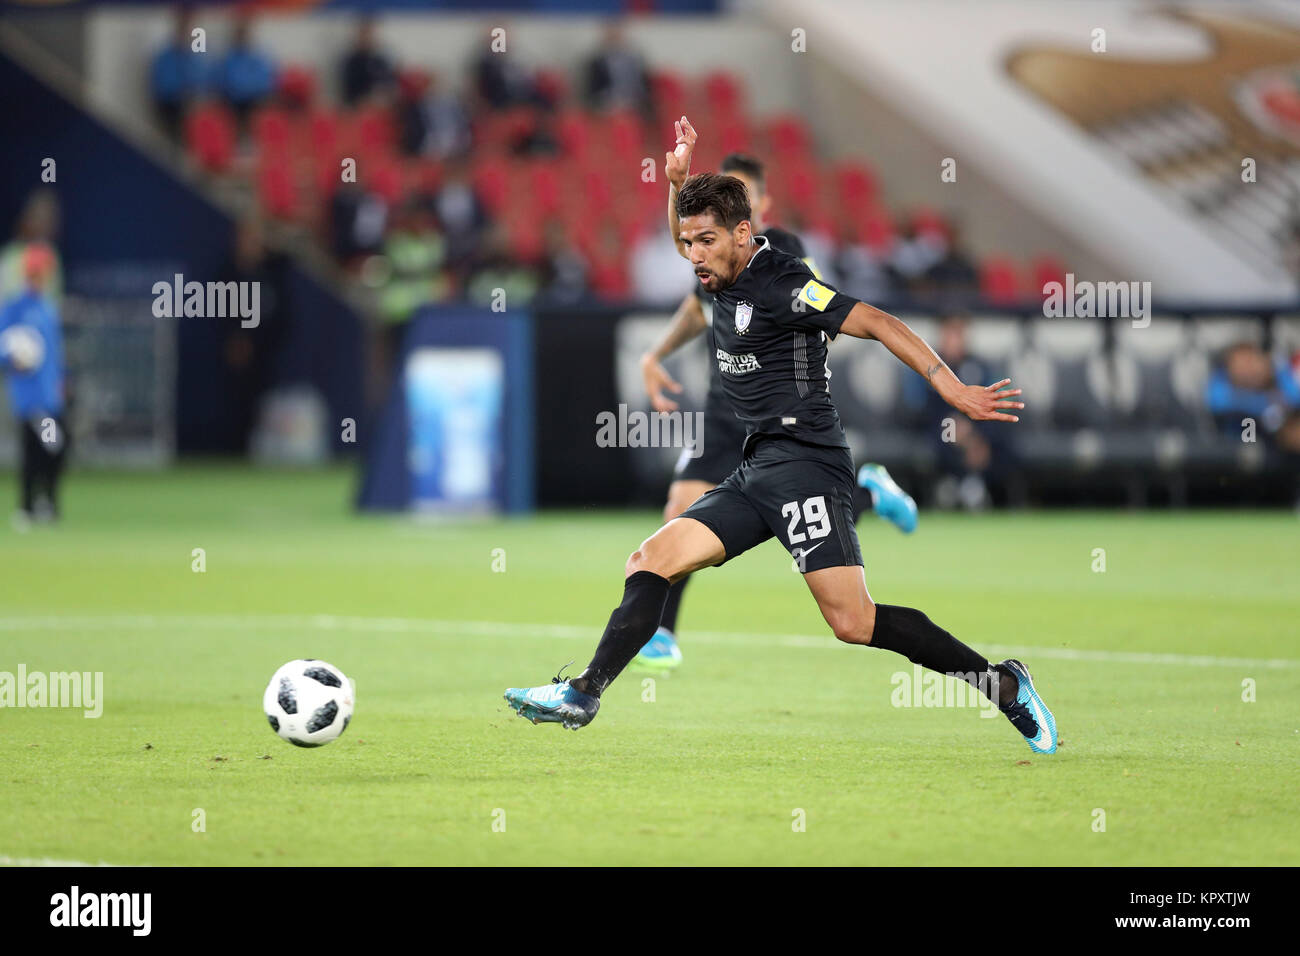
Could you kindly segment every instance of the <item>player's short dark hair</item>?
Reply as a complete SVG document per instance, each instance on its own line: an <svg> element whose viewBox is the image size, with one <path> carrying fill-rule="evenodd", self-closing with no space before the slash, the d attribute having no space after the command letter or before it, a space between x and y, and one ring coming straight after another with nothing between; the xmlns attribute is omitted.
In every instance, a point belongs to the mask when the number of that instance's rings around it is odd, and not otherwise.
<svg viewBox="0 0 1300 956"><path fill-rule="evenodd" d="M711 212L720 225L732 231L741 222L752 218L747 189L742 181L733 176L711 173L701 173L689 177L678 192L676 210L679 219Z"/></svg>
<svg viewBox="0 0 1300 956"><path fill-rule="evenodd" d="M755 182L761 192L765 191L766 182L765 177L765 167L761 160L749 154L739 153L730 153L722 160L720 171L725 174L738 173L744 175Z"/></svg>

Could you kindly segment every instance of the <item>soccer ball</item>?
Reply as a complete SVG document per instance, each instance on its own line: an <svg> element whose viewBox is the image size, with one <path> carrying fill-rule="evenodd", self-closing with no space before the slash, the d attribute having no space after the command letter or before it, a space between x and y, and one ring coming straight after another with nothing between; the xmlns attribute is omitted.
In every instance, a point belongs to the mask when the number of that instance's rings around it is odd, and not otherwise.
<svg viewBox="0 0 1300 956"><path fill-rule="evenodd" d="M12 325L0 335L0 356L4 357L20 372L26 372L38 367L43 360L45 352L44 339L38 331L29 325Z"/></svg>
<svg viewBox="0 0 1300 956"><path fill-rule="evenodd" d="M351 681L339 670L326 662L310 659L289 661L275 672L264 694L264 710L271 727L280 737L297 746L304 747L321 746L339 737L346 728L352 716L354 704L354 690Z"/></svg>

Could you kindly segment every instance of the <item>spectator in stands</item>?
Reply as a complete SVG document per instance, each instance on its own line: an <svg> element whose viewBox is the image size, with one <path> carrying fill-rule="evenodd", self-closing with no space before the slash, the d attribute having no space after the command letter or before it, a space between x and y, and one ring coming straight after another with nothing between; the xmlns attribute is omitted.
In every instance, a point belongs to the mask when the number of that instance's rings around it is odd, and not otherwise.
<svg viewBox="0 0 1300 956"><path fill-rule="evenodd" d="M466 297L471 304L485 307L495 307L499 302L515 308L529 304L537 293L540 281L535 269L511 259L506 231L501 225L495 224L485 232L480 254L473 266L465 287Z"/></svg>
<svg viewBox="0 0 1300 956"><path fill-rule="evenodd" d="M13 524L16 530L27 530L32 520L55 520L58 516L58 485L68 444L64 418L64 359L59 314L56 302L47 292L56 261L52 248L41 241L27 244L21 261L24 289L0 307L0 367L7 379L11 412L16 418L21 443L20 502Z"/></svg>
<svg viewBox="0 0 1300 956"><path fill-rule="evenodd" d="M375 93L388 93L394 89L396 81L395 71L389 58L377 48L375 37L375 23L373 17L364 17L358 22L352 48L345 57L341 67L340 86L343 102L351 108Z"/></svg>
<svg viewBox="0 0 1300 956"><path fill-rule="evenodd" d="M1238 342L1225 352L1220 366L1213 371L1207 384L1207 406L1224 433L1239 439L1243 429L1243 419L1254 419L1259 437L1274 437L1282 428L1290 412L1300 409L1300 384L1288 363L1282 358L1272 359L1259 347L1249 342Z"/></svg>
<svg viewBox="0 0 1300 956"><path fill-rule="evenodd" d="M914 219L908 218L903 224L889 256L889 267L893 274L897 286L913 299L925 299L931 290L928 277L931 272L945 257L947 250L946 239L935 230L921 230Z"/></svg>
<svg viewBox="0 0 1300 956"><path fill-rule="evenodd" d="M155 54L150 69L150 93L158 120L166 133L174 139L179 137L186 108L207 86L206 54L193 50L192 14L188 7L179 7L176 13L175 30L170 43Z"/></svg>
<svg viewBox="0 0 1300 956"><path fill-rule="evenodd" d="M447 238L447 258L449 266L458 271L466 267L478 256L483 233L489 222L487 211L469 181L468 164L463 161L449 163L442 185L434 198L434 208L443 233Z"/></svg>
<svg viewBox="0 0 1300 956"><path fill-rule="evenodd" d="M443 271L446 255L446 241L439 231L432 200L426 196L409 199L400 209L396 222L385 243L383 253L386 266L378 282L380 315L384 321L397 325L405 324L421 306L445 299L449 291L449 284Z"/></svg>
<svg viewBox="0 0 1300 956"><path fill-rule="evenodd" d="M56 246L60 221L60 208L57 196L51 187L40 187L30 194L19 217L13 239L0 250L0 302L6 302L25 291L27 284L23 264L27 249L34 243L43 243L49 248L53 257L51 272L44 284L44 293L52 299L57 307L61 304L63 293L63 274L60 257Z"/></svg>
<svg viewBox="0 0 1300 956"><path fill-rule="evenodd" d="M227 379L223 393L234 408L231 418L236 427L229 439L229 448L248 449L261 402L279 378L284 377L278 366L288 330L288 309L287 305L289 261L286 255L268 249L262 220L255 215L248 215L236 222L233 247L222 281L257 283L259 290L259 315L256 327L244 328L241 322L227 322L222 344L222 354Z"/></svg>
<svg viewBox="0 0 1300 956"><path fill-rule="evenodd" d="M689 269L683 269L681 257L668 233L663 228L647 228L632 246L630 252L624 254L636 299L645 304L663 307L674 307L699 284Z"/></svg>
<svg viewBox="0 0 1300 956"><path fill-rule="evenodd" d="M585 256L570 240L564 226L556 220L551 220L546 223L544 234L544 262L541 279L543 288L540 297L550 305L576 305L587 301L589 297L588 275L589 269Z"/></svg>
<svg viewBox="0 0 1300 956"><path fill-rule="evenodd" d="M586 93L590 108L599 110L630 109L652 118L650 80L644 57L626 43L622 24L618 21L611 21L606 28L602 45L587 63Z"/></svg>
<svg viewBox="0 0 1300 956"><path fill-rule="evenodd" d="M215 86L220 96L232 107L242 125L252 110L269 98L275 90L276 69L272 59L252 46L251 40L252 24L250 16L242 15L236 21L232 46L218 62L215 75Z"/></svg>
<svg viewBox="0 0 1300 956"><path fill-rule="evenodd" d="M857 223L847 220L840 222L840 242L831 263L834 274L839 277L839 287L845 294L872 303L888 303L896 296L897 292L891 271L888 266L888 248L883 244L868 245L859 238Z"/></svg>
<svg viewBox="0 0 1300 956"><path fill-rule="evenodd" d="M979 272L974 260L965 250L959 224L950 221L943 255L926 274L925 279L931 291L938 299L963 301L973 298L979 291Z"/></svg>
<svg viewBox="0 0 1300 956"><path fill-rule="evenodd" d="M953 415L951 410L920 378L910 377L904 381L908 402L923 402L926 426L935 450L939 476L934 489L935 503L940 508L962 507L970 511L985 509L991 502L991 489L1000 487L1013 465L1013 448L1006 443L1007 432L988 422L975 423L960 415ZM942 319L936 352L961 380L968 383L991 383L990 369L968 350L969 317L963 313L952 313Z"/></svg>
<svg viewBox="0 0 1300 956"><path fill-rule="evenodd" d="M333 253L346 264L355 264L360 257L380 252L385 238L389 219L388 203L380 196L357 183L343 183L338 187L331 201L330 217Z"/></svg>
<svg viewBox="0 0 1300 956"><path fill-rule="evenodd" d="M471 130L468 113L458 96L441 85L439 76L435 73L421 74L411 72L402 74L402 99L399 108L403 149L410 155L442 160L465 155L471 146Z"/></svg>
<svg viewBox="0 0 1300 956"><path fill-rule="evenodd" d="M484 50L474 67L475 91L481 103L490 109L499 110L521 105L537 105L541 101L532 74L521 65L509 45L509 32L500 37L496 37L489 33Z"/></svg>

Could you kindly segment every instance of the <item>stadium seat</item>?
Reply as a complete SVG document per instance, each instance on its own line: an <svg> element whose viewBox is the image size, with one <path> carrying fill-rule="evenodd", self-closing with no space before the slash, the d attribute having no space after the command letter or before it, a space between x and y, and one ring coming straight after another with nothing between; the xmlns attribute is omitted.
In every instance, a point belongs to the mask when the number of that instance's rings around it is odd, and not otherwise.
<svg viewBox="0 0 1300 956"><path fill-rule="evenodd" d="M592 140L592 119L584 110L570 109L560 113L556 119L555 127L562 153L569 158L582 160L586 155Z"/></svg>
<svg viewBox="0 0 1300 956"><path fill-rule="evenodd" d="M774 118L767 124L765 131L770 153L781 158L794 157L807 157L811 149L811 138L806 124L799 115L783 115Z"/></svg>
<svg viewBox="0 0 1300 956"><path fill-rule="evenodd" d="M232 166L237 136L234 119L229 109L219 103L209 102L195 107L188 115L186 121L186 144L189 155L205 172L226 173Z"/></svg>
<svg viewBox="0 0 1300 956"><path fill-rule="evenodd" d="M1031 422L1063 428L1102 427L1108 420L1110 367L1105 348L1105 329L1099 319L1056 319L1032 322L1030 340L1032 352L1044 358L1046 381L1033 381L1034 370L1027 376L1014 358L1011 366L1014 384L1033 398Z"/></svg>
<svg viewBox="0 0 1300 956"><path fill-rule="evenodd" d="M1238 317L1209 318L1196 318L1192 323L1193 346L1215 357L1233 344L1244 342L1263 347L1265 327L1261 319Z"/></svg>
<svg viewBox="0 0 1300 956"><path fill-rule="evenodd" d="M1017 319L1005 316L977 316L970 322L968 330L968 347L971 353L995 368L1009 366L1011 359L1024 347L1025 333L1021 322Z"/></svg>
<svg viewBox="0 0 1300 956"><path fill-rule="evenodd" d="M474 165L471 175L472 184L480 199L492 215L497 216L503 214L507 207L510 187L510 164L503 156L492 154L480 158Z"/></svg>
<svg viewBox="0 0 1300 956"><path fill-rule="evenodd" d="M1010 259L994 257L983 261L980 270L980 292L988 302L994 305L1010 305L1020 303L1023 298L1020 277L1014 263Z"/></svg>
<svg viewBox="0 0 1300 956"><path fill-rule="evenodd" d="M298 214L298 204L291 165L287 161L272 159L263 159L258 180L258 196L262 209L269 215L280 220L292 220Z"/></svg>
<svg viewBox="0 0 1300 956"><path fill-rule="evenodd" d="M865 164L854 162L842 162L832 167L831 178L836 200L851 208L859 208L874 203L877 197L877 182L874 174Z"/></svg>
<svg viewBox="0 0 1300 956"><path fill-rule="evenodd" d="M651 96L656 115L662 120L667 117L669 122L683 114L687 107L686 83L680 75L672 71L658 70L650 73Z"/></svg>
<svg viewBox="0 0 1300 956"><path fill-rule="evenodd" d="M717 117L724 115L738 115L744 111L743 94L743 87L735 75L728 72L717 71L709 73L705 78L703 91L709 110Z"/></svg>
<svg viewBox="0 0 1300 956"><path fill-rule="evenodd" d="M1134 328L1131 322L1122 322L1115 326L1115 344L1112 356L1112 408L1132 427L1196 427L1209 425L1204 409L1204 387L1209 369L1209 356L1194 346L1190 329L1179 317L1155 315L1147 328Z"/></svg>
<svg viewBox="0 0 1300 956"><path fill-rule="evenodd" d="M527 171L527 184L530 195L542 212L548 215L557 214L562 203L564 194L562 170L557 162L546 160L539 160L529 164Z"/></svg>
<svg viewBox="0 0 1300 956"><path fill-rule="evenodd" d="M293 126L289 110L279 106L270 106L258 110L254 115L251 122L252 137L258 155L286 156L290 153L293 143Z"/></svg>

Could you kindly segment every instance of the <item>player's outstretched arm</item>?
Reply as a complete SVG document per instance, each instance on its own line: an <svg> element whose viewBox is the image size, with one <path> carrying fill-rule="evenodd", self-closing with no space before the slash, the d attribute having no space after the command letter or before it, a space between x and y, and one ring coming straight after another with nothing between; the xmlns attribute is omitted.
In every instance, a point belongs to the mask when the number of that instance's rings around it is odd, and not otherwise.
<svg viewBox="0 0 1300 956"><path fill-rule="evenodd" d="M654 348L641 356L641 371L653 410L660 412L676 410L678 405L662 393L664 389L677 393L682 392L682 386L674 380L661 363L663 359L703 332L707 324L699 299L693 294L688 294L679 306L668 329Z"/></svg>
<svg viewBox="0 0 1300 956"><path fill-rule="evenodd" d="M861 338L876 339L913 370L925 377L946 402L973 420L1018 422L1018 417L1003 409L1024 409L1024 402L1010 400L1021 393L1021 389L1007 389L1011 379L1006 379L988 386L966 385L953 373L928 344L899 319L872 306L859 302L850 311L839 332Z"/></svg>
<svg viewBox="0 0 1300 956"><path fill-rule="evenodd" d="M668 203L668 218L671 238L679 254L684 258L689 258L682 243L678 239L679 225L676 209L676 203L678 191L689 175L690 162L698 135L685 115L673 124L676 138L674 150L666 154L665 171L670 185Z"/></svg>

